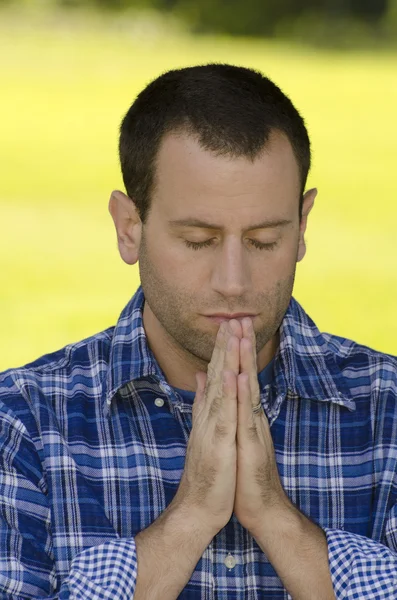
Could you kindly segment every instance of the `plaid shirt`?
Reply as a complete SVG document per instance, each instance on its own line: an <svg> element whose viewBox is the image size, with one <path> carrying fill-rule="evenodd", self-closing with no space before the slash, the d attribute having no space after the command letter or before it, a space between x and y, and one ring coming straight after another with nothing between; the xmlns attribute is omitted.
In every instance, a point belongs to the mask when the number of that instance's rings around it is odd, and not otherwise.
<svg viewBox="0 0 397 600"><path fill-rule="evenodd" d="M36 598L132 600L137 572L137 560L134 536L153 522L172 500L180 482L191 425L192 405L169 386L146 341L142 318L143 293L140 287L122 313L116 327L44 357L23 368L8 370L0 376L0 598L4 600ZM321 334L297 302L292 298L280 329L280 346L274 360L274 379L261 390L261 402L270 423L280 477L289 498L326 531L330 569L337 599L397 599L397 359L329 334ZM290 598L273 568L248 531L234 517L211 541L179 598L185 600L245 600ZM230 553L236 559L234 568L225 559Z"/></svg>

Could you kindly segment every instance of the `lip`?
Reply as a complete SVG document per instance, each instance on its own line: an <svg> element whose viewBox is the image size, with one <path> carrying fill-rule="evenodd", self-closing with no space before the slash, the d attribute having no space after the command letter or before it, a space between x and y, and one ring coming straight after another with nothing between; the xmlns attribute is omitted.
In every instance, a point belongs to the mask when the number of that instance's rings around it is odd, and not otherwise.
<svg viewBox="0 0 397 600"><path fill-rule="evenodd" d="M257 315L245 313L238 313L231 315L219 313L220 314L208 315L203 315L205 316L209 319L214 322L220 323L223 321L227 320L236 319L238 320L243 318L244 317L249 317L253 319Z"/></svg>

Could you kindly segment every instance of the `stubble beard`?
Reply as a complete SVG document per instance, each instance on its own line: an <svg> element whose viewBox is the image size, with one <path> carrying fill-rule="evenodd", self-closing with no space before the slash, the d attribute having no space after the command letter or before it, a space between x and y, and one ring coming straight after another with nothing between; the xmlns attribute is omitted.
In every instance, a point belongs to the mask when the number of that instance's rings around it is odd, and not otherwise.
<svg viewBox="0 0 397 600"><path fill-rule="evenodd" d="M197 365L210 362L215 344L217 329L213 328L213 332L199 328L192 323L191 318L214 310L225 311L224 307L218 308L213 304L209 307L200 307L198 312L197 299L184 289L175 289L171 282L161 275L150 260L145 243L142 238L139 257L139 268L141 284L145 299L164 333L164 341L178 353ZM273 289L257 296L256 301L253 306L249 304L249 308L260 311L260 328L256 330L256 349L257 353L272 339L278 330L289 304L294 284L296 265L293 271L287 278L277 282ZM242 310L246 303L240 302L237 309Z"/></svg>

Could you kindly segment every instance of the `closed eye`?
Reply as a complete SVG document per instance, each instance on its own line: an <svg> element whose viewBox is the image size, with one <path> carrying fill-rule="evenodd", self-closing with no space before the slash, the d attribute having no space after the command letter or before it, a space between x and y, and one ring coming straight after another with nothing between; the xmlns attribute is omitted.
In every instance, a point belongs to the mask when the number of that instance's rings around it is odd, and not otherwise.
<svg viewBox="0 0 397 600"><path fill-rule="evenodd" d="M213 242L213 238L210 239L203 242L193 242L188 240L184 240L187 247L197 250L207 247L211 246ZM256 240L250 240L248 241L257 249L270 251L276 248L277 242L266 243L262 243Z"/></svg>

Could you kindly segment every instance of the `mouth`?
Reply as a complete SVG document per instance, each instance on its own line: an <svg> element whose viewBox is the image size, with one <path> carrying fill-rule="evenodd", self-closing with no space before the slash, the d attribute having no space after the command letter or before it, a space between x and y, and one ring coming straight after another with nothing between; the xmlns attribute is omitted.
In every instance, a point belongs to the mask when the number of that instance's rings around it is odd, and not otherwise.
<svg viewBox="0 0 397 600"><path fill-rule="evenodd" d="M240 320L240 321L245 317L250 317L253 321L257 315L245 313L237 313L233 315L222 314L210 315L204 315L206 318L215 323L220 323L224 321L228 321L232 319Z"/></svg>

